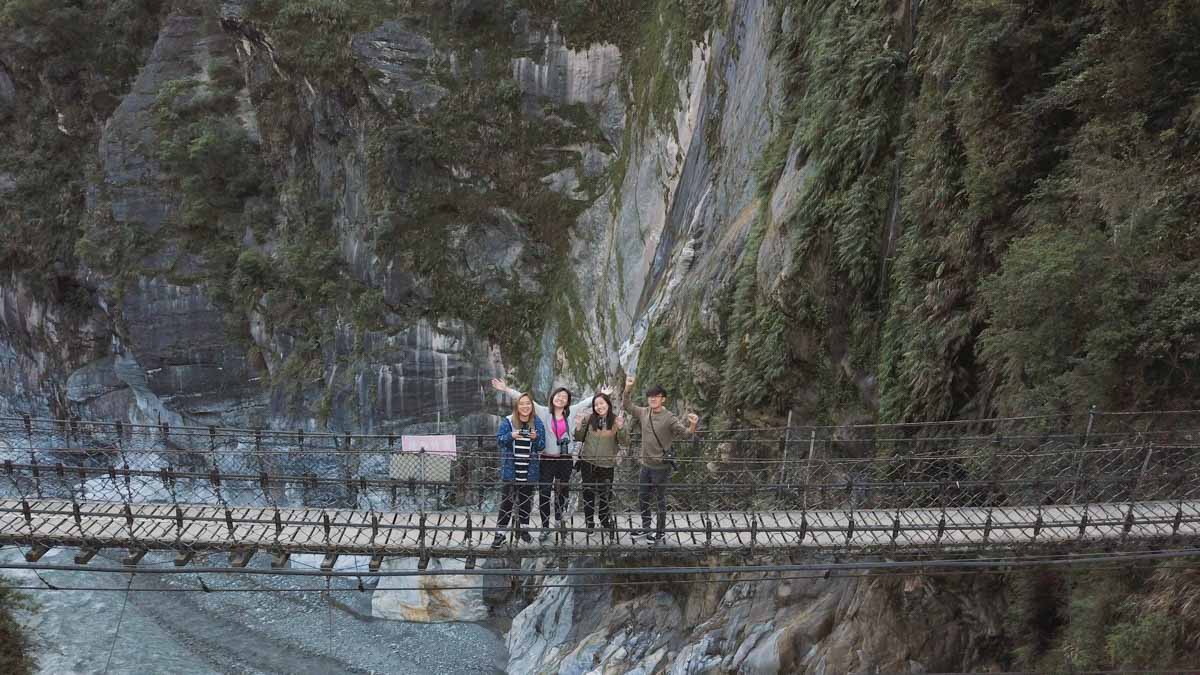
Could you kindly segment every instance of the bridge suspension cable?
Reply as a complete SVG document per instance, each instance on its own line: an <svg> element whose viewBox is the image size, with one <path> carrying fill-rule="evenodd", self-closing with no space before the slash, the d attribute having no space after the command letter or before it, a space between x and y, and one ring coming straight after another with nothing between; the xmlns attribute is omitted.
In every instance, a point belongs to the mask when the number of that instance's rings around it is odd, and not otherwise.
<svg viewBox="0 0 1200 675"><path fill-rule="evenodd" d="M257 552L269 553L280 570L294 553L323 553L323 568L333 569L339 555L364 555L377 570L385 557L413 556L423 568L431 557L475 558L520 555L612 556L644 550L631 537L641 528L633 514L640 486L632 462L618 467L612 486L616 522L610 530L590 531L576 512L552 528L529 527L540 540L524 543L514 536L498 551L486 545L496 530L498 457L491 436L457 436L453 454L405 452L394 435L287 432L0 417L0 543L22 544L32 565L53 547L77 547L82 565L106 547L128 550L123 562L134 568L149 550L175 551L177 565L214 551L233 552L232 567L245 567ZM876 434L847 439L828 434L818 446L816 426L805 435L771 429L701 434L682 445L668 496L670 514L659 551L696 559L716 553L893 554L928 558L964 550L1082 549L1115 543L1127 549L1179 546L1200 533L1195 412L1092 413L1084 432L1044 424L1063 416L1030 416L971 421L962 434L928 435L908 425L870 425Z"/></svg>

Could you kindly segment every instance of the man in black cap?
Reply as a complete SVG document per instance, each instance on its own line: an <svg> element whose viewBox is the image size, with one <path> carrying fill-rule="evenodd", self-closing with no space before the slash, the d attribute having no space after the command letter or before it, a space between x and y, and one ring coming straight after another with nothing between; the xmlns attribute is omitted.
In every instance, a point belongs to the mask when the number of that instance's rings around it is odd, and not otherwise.
<svg viewBox="0 0 1200 675"><path fill-rule="evenodd" d="M640 422L642 431L641 440L639 490L639 506L641 514L642 529L634 533L635 537L643 534L651 544L662 539L665 530L666 488L672 470L675 466L675 457L672 445L678 435L696 433L699 417L693 413L686 414L687 427L672 413L664 407L666 400L666 390L657 384L646 391L648 407L635 406L631 399L635 378L631 376L627 378L623 396L623 409ZM650 532L650 502L652 492L657 502L657 518L655 531Z"/></svg>

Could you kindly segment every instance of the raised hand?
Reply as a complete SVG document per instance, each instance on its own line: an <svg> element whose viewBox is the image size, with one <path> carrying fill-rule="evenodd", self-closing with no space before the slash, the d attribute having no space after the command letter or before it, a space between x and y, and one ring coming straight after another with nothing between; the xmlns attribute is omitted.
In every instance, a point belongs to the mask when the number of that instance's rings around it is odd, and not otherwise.
<svg viewBox="0 0 1200 675"><path fill-rule="evenodd" d="M632 389L636 381L634 376L627 376L625 384L625 390L628 391Z"/></svg>
<svg viewBox="0 0 1200 675"><path fill-rule="evenodd" d="M615 424L615 429L620 430L624 428L625 422L625 416L623 412L616 417Z"/></svg>
<svg viewBox="0 0 1200 675"><path fill-rule="evenodd" d="M694 413L690 413L685 416L690 426L693 430L697 427L699 420L699 416Z"/></svg>
<svg viewBox="0 0 1200 675"><path fill-rule="evenodd" d="M502 392L506 391L508 387L507 383L503 379L493 378L491 381L491 385L496 391L500 391Z"/></svg>
<svg viewBox="0 0 1200 675"><path fill-rule="evenodd" d="M599 392L606 395L611 397L613 395L614 391L613 387L608 384L604 384L599 388Z"/></svg>

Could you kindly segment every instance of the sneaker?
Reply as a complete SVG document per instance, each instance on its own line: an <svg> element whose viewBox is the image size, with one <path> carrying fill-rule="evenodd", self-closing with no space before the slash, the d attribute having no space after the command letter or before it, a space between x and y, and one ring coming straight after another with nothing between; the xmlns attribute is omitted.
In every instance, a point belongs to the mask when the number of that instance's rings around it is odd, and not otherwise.
<svg viewBox="0 0 1200 675"><path fill-rule="evenodd" d="M662 533L652 532L647 532L644 537L648 544L653 545L659 542L663 539L664 535Z"/></svg>
<svg viewBox="0 0 1200 675"><path fill-rule="evenodd" d="M532 539L530 535L527 531L519 531L518 537L522 542L527 543L531 543Z"/></svg>
<svg viewBox="0 0 1200 675"><path fill-rule="evenodd" d="M502 546L506 539L504 534L497 533L495 536L491 545L491 549L497 549Z"/></svg>

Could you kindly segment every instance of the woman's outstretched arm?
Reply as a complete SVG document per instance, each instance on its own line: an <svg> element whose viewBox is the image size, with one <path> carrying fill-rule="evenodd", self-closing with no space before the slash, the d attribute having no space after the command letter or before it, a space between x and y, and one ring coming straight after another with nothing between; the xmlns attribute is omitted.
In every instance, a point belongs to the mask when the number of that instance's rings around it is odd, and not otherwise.
<svg viewBox="0 0 1200 675"><path fill-rule="evenodd" d="M492 386L495 390L505 394L511 400L516 400L525 393L509 386L504 380L493 378L491 381ZM535 413L541 416L549 416L549 409L545 406L533 400Z"/></svg>

